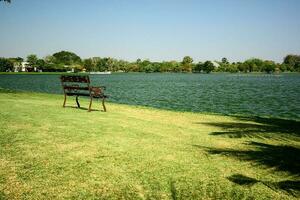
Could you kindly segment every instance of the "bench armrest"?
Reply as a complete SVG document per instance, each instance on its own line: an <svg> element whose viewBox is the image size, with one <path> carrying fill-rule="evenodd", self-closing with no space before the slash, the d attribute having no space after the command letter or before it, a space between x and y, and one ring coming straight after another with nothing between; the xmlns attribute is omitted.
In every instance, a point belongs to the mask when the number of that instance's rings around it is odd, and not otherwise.
<svg viewBox="0 0 300 200"><path fill-rule="evenodd" d="M106 90L106 86L94 86L90 85L90 88L101 88L102 90Z"/></svg>
<svg viewBox="0 0 300 200"><path fill-rule="evenodd" d="M103 94L103 90L104 90L106 89L102 86L103 87L90 86L89 88L92 96L101 96L105 95Z"/></svg>

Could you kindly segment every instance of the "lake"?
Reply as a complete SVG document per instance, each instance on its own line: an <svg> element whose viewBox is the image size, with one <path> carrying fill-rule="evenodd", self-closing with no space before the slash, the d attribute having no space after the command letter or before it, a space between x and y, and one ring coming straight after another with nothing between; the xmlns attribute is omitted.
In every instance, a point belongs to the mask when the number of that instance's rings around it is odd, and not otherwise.
<svg viewBox="0 0 300 200"><path fill-rule="evenodd" d="M213 113L246 115L267 116L281 118L300 119L300 74L280 74L276 75L260 74L195 74L173 73L154 73L150 74L140 73L118 73L110 75L90 75L93 86L102 85L107 86L107 92L110 97L109 101L119 103L135 105L140 105L166 109L185 111ZM59 77L59 75L19 75L0 75L0 87L9 89L51 93L62 93Z"/></svg>

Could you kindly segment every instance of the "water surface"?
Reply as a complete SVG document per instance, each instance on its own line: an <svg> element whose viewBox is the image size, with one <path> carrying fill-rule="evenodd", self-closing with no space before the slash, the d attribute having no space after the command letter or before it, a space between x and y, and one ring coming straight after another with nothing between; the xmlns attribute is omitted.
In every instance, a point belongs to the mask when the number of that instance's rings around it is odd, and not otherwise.
<svg viewBox="0 0 300 200"><path fill-rule="evenodd" d="M119 73L121 74L103 75L90 75L92 83L92 85L103 85L107 86L107 92L110 97L109 101L121 103L147 106L159 108L176 110L198 112L209 112L225 114L235 114L265 116L283 118L300 119L300 74L281 74L277 75L255 74L192 74L172 73L168 74L156 73L151 74L137 73ZM0 87L12 89L51 93L62 93L61 87L59 79L59 75L0 75Z"/></svg>

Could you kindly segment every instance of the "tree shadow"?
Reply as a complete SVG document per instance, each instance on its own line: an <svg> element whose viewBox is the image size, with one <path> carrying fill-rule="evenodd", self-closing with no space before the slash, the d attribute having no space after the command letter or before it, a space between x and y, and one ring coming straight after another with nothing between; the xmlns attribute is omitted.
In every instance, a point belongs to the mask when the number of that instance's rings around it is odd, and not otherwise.
<svg viewBox="0 0 300 200"><path fill-rule="evenodd" d="M228 149L218 148L204 147L197 145L193 145L199 148L204 149L211 154L216 154L228 156L244 161L250 161L254 162L258 165L261 165L278 171L282 171L287 172L294 175L300 176L300 150L298 147L283 145L275 145L267 144L256 142L250 142L246 144L251 148L244 150Z"/></svg>
<svg viewBox="0 0 300 200"><path fill-rule="evenodd" d="M276 182L260 180L258 180L254 178L248 177L241 174L234 174L226 178L228 179L228 180L236 184L243 186L252 186L256 184L257 183L261 183L273 190L275 191L280 190L282 190L286 192L290 195L297 197L300 195L300 181L294 180L287 180Z"/></svg>
<svg viewBox="0 0 300 200"><path fill-rule="evenodd" d="M194 145L195 147L203 149L207 152L211 154L215 154L227 156L243 161L247 161L252 162L257 165L265 167L277 171L286 172L292 175L294 180L286 180L278 182L274 182L258 180L254 178L249 177L239 174L234 174L227 179L237 184L245 186L251 186L259 182L267 186L275 191L279 189L284 191L291 195L296 196L300 196L300 149L296 147L283 145L273 145L255 142L250 142L246 144L249 145L249 149L245 150L241 150L222 148L217 148L205 147L198 145Z"/></svg>
<svg viewBox="0 0 300 200"><path fill-rule="evenodd" d="M288 139L291 137L295 138L300 136L300 121L291 120L283 119L270 118L254 117L234 117L239 121L235 122L220 122L202 123L198 123L201 124L218 127L223 129L223 131L209 133L212 135L221 135L226 136L232 138L240 138L245 137L252 138L271 139L269 138L275 139L279 139L283 140Z"/></svg>

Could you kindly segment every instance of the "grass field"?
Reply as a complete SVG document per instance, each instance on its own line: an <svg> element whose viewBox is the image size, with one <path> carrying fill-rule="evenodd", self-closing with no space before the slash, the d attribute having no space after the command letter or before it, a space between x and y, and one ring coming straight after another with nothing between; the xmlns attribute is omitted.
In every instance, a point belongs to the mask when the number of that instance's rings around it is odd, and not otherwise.
<svg viewBox="0 0 300 200"><path fill-rule="evenodd" d="M88 113L86 109L76 109L74 99L67 101L69 107L62 108L62 95L27 93L0 90L0 199L191 199L296 199L300 197L300 141L299 137L300 122L280 119L272 119L252 117L236 117L168 111L148 108L107 103L108 112L95 111ZM94 102L93 109L101 109L100 102ZM89 101L83 100L82 106L87 107Z"/></svg>

